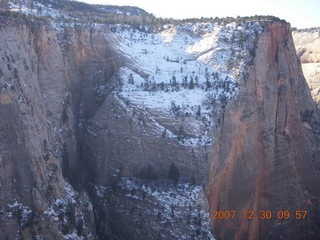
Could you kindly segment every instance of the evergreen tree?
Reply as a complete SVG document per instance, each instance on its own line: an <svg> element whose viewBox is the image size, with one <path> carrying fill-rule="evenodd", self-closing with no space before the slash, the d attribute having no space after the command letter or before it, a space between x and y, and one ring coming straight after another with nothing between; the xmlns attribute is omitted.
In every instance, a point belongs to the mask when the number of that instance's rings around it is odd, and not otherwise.
<svg viewBox="0 0 320 240"><path fill-rule="evenodd" d="M242 32L240 32L239 37L239 42L238 42L241 47L243 44L244 38Z"/></svg>
<svg viewBox="0 0 320 240"><path fill-rule="evenodd" d="M197 75L195 78L196 85L198 88L199 84L199 77Z"/></svg>
<svg viewBox="0 0 320 240"><path fill-rule="evenodd" d="M233 66L232 58L231 57L228 59L227 66L227 70L231 70Z"/></svg>
<svg viewBox="0 0 320 240"><path fill-rule="evenodd" d="M152 90L154 93L156 91L157 87L156 88L156 83L154 82L153 82L151 91Z"/></svg>
<svg viewBox="0 0 320 240"><path fill-rule="evenodd" d="M206 79L205 85L206 83L206 87L207 89L211 88L211 84L208 79L207 81Z"/></svg>
<svg viewBox="0 0 320 240"><path fill-rule="evenodd" d="M162 83L161 81L160 86L161 91L164 91L165 87L165 85L163 81Z"/></svg>
<svg viewBox="0 0 320 240"><path fill-rule="evenodd" d="M194 89L194 82L192 77L189 84L189 89Z"/></svg>
<svg viewBox="0 0 320 240"><path fill-rule="evenodd" d="M187 76L185 76L183 80L183 85L182 85L185 89L187 86Z"/></svg>
<svg viewBox="0 0 320 240"><path fill-rule="evenodd" d="M175 86L176 86L177 82L176 81L176 77L174 75L172 78L172 85Z"/></svg>
<svg viewBox="0 0 320 240"><path fill-rule="evenodd" d="M196 117L200 117L201 113L201 106L199 104L197 111L196 115L198 116Z"/></svg>
<svg viewBox="0 0 320 240"><path fill-rule="evenodd" d="M173 162L172 163L169 170L169 178L173 180L175 184L178 184L179 182L180 174L179 170Z"/></svg>
<svg viewBox="0 0 320 240"><path fill-rule="evenodd" d="M134 79L132 73L130 73L128 81L129 84L134 84Z"/></svg>
<svg viewBox="0 0 320 240"><path fill-rule="evenodd" d="M178 141L182 141L183 140L184 130L183 126L181 126L179 127L178 138L177 136Z"/></svg>

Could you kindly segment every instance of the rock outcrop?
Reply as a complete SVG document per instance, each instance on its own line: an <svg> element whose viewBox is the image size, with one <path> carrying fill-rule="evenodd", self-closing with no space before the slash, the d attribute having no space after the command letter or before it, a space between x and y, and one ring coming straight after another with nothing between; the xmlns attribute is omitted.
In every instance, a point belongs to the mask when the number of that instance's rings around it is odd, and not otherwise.
<svg viewBox="0 0 320 240"><path fill-rule="evenodd" d="M273 18L213 20L198 22L173 22L159 29L155 26L108 24L92 23L110 18L109 11L120 13L117 19L138 21L143 14L149 21L158 19L134 7L126 10L135 12L131 19L122 19L121 11L116 7L103 10L92 7L90 11L101 14L101 19L89 18L90 12L83 11L81 3L68 2L70 8L75 7L76 11L59 11L62 1L45 6L43 1L35 3L43 10L27 9L33 15L45 16L46 11L53 15L49 21L21 14L0 13L0 239L177 239L213 239L209 226L208 210L272 210L308 211L308 218L301 220L264 220L254 219L216 220L212 226L217 237L223 239L247 239L302 238L315 239L319 237L319 220L315 212L319 210L319 113L308 91L294 48L289 25ZM10 3L19 12L18 4Z"/></svg>
<svg viewBox="0 0 320 240"><path fill-rule="evenodd" d="M305 29L293 31L293 37L297 52L301 62L304 75L310 88L312 97L316 102L319 107L320 101L320 31L319 27L314 29Z"/></svg>
<svg viewBox="0 0 320 240"><path fill-rule="evenodd" d="M319 218L319 202L320 192L317 184L320 180L320 157L319 113L311 97L300 66L294 47L289 24L283 23L267 23L265 32L260 35L249 75L240 81L240 92L237 98L227 107L220 125L216 131L216 141L212 158L212 164L209 189L209 202L211 210L237 211L238 215L233 219L214 220L213 227L215 236L220 239L319 239L320 235ZM277 212L289 210L292 218L286 220L277 218ZM302 210L308 211L307 219L295 219L295 212ZM260 211L271 211L273 215L270 220L262 219ZM243 211L254 211L253 219L244 219Z"/></svg>
<svg viewBox="0 0 320 240"><path fill-rule="evenodd" d="M0 158L0 233L1 239L30 239L38 235L48 239L61 239L63 235L67 236L76 232L88 239L95 239L95 227L93 211L89 198L80 187L76 193L68 182L72 183L76 187L81 185L85 178L84 167L80 159L81 133L81 120L94 112L95 107L99 105L101 96L96 96L95 91L97 84L107 82L112 74L116 67L116 58L103 35L90 29L76 28L63 28L53 29L51 25L40 21L7 18L1 18L0 35L0 84L1 88L0 97L1 145ZM113 60L106 64L102 61L113 56Z"/></svg>

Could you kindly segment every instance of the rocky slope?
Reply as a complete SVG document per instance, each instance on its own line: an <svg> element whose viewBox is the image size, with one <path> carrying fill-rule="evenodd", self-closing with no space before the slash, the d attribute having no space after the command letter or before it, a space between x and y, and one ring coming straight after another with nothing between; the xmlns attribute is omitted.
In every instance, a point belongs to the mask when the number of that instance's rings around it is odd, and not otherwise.
<svg viewBox="0 0 320 240"><path fill-rule="evenodd" d="M19 7L17 1L12 1L12 10L39 16L34 17L17 14L1 13L0 20L0 132L2 139L0 143L0 239L215 239L209 230L211 226L216 237L224 239L293 237L319 237L317 219L312 212L317 211L319 158L319 114L311 99L296 56L288 24L273 18L255 18L170 22L158 26L158 21L142 10L135 8L100 7L84 6L97 14L97 18L87 18L92 12L61 10L62 1L35 1L35 7ZM285 222L249 220L210 222L209 210L277 210L280 206L285 210L308 210L311 217L298 223L293 220ZM129 24L99 24L96 22L108 21L110 13ZM83 9L83 4L68 2L70 8ZM143 16L150 24L135 24Z"/></svg>
<svg viewBox="0 0 320 240"><path fill-rule="evenodd" d="M319 180L319 112L311 98L295 52L289 25L280 23L267 23L267 29L259 38L252 67L247 79L241 80L238 98L229 105L224 113L223 120L216 132L217 140L212 157L212 163L209 196L209 202L212 209L221 210L238 211L240 220L214 220L213 227L217 237L223 239L319 239L319 233L319 189L316 184ZM276 218L279 210L289 210L292 218L286 220ZM308 210L308 219L295 219L294 212L298 210ZM270 210L274 216L269 219L260 219L261 212ZM252 219L244 219L242 211L255 211Z"/></svg>
<svg viewBox="0 0 320 240"><path fill-rule="evenodd" d="M317 28L313 29L307 29L297 30L293 32L293 37L298 55L302 64L303 73L306 79L311 90L312 97L316 102L319 106L320 100L320 42L320 29Z"/></svg>

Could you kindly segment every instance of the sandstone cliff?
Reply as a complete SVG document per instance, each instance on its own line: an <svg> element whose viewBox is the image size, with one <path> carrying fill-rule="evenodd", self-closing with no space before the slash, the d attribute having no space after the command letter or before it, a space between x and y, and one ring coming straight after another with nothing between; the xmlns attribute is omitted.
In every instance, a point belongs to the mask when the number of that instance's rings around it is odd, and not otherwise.
<svg viewBox="0 0 320 240"><path fill-rule="evenodd" d="M1 170L0 183L1 199L0 206L1 214L0 231L2 239L27 239L41 237L48 239L101 239L117 237L139 239L143 236L153 237L160 234L164 238L172 238L172 234L183 234L190 238L193 233L181 223L180 214L189 214L189 218L198 218L205 219L203 230L198 230L201 235L211 236L206 202L202 188L185 186L164 189L160 195L164 198L169 196L174 199L169 205L161 199L155 200L154 192L149 192L136 186L136 190L128 190L126 185L122 184L121 177L134 176L145 178L166 178L171 164L175 162L182 171L181 178L190 179L195 183L203 183L208 166L206 149L207 145L191 148L181 143L187 133L176 128L175 123L186 125L186 131L193 131L194 122L186 123L184 117L171 116L161 115L153 109L148 110L128 105L128 101L120 95L124 79L119 77L119 67L132 64L130 58L116 48L119 42L106 25L90 26L78 26L5 16L1 18L1 116ZM114 187L124 193L128 191L136 197L133 191L139 192L152 198L156 205L149 206L146 200L141 199L138 204L148 206L155 216L146 216L151 220L150 225L141 225L141 216L145 209L138 209L134 216L131 211L135 203L118 192ZM174 204L190 193L196 195L191 202ZM165 136L158 128L160 124L171 130ZM181 227L171 227L167 233L161 231L173 222ZM171 131L182 137L178 142L176 135L169 139ZM157 221L163 218L163 227L159 229ZM119 231L119 226L125 226L127 232ZM193 122L201 118L192 116ZM156 122L150 116L159 118ZM129 225L136 225L140 227L133 228ZM171 216L177 211L175 219ZM204 118L200 123L206 123ZM192 205L194 210L190 211Z"/></svg>
<svg viewBox="0 0 320 240"><path fill-rule="evenodd" d="M320 45L320 29L305 29L301 30L293 31L293 37L298 55L302 64L303 73L307 81L311 91L311 95L318 105L320 104Z"/></svg>
<svg viewBox="0 0 320 240"><path fill-rule="evenodd" d="M216 132L217 139L212 157L212 162L209 191L209 203L212 210L256 211L255 217L251 220L241 218L234 220L214 220L213 225L214 232L219 239L318 239L320 235L319 229L319 207L318 203L320 194L317 184L319 180L319 143L319 113L311 97L304 79L298 59L295 52L289 24L279 23L266 23L266 30L259 38L252 67L247 78L241 79L239 97L229 105L224 113L222 121ZM292 219L286 220L281 220L274 216L269 220L257 218L257 212L270 210L274 215L279 210L288 210L292 212L298 210L308 210L308 218L303 220Z"/></svg>
<svg viewBox="0 0 320 240"><path fill-rule="evenodd" d="M170 23L157 30L141 25L83 23L79 16L87 17L86 12L67 13L36 3L56 16L46 21L21 15L14 17L2 13L0 20L0 151L0 239L178 239L214 239L210 231L209 209L224 210L309 210L310 218L301 221L289 220L285 222L237 220L215 221L212 226L217 237L222 239L293 238L315 238L319 236L316 216L313 212L318 211L319 131L319 114L308 92L293 45L289 25L273 18L214 20L199 22ZM172 165L177 169L173 178L181 183L176 185L168 177ZM69 22L61 21L61 16L68 18ZM41 14L32 8L31 13ZM206 198L209 193L209 206Z"/></svg>
<svg viewBox="0 0 320 240"><path fill-rule="evenodd" d="M77 28L59 28L55 29L49 24L39 21L35 22L7 17L1 19L0 49L1 61L0 74L1 97L0 116L1 121L0 186L0 208L1 212L0 231L1 239L30 239L38 235L48 239L60 239L76 232L88 239L95 239L95 231L93 211L89 198L81 189L76 193L68 182L72 182L75 187L80 186L85 176L84 167L79 159L81 142L81 116L90 115L99 104L101 96L96 96L95 91L97 83L106 83L116 67L116 56L112 55L108 41L98 33L89 29ZM106 65L101 63L110 56L115 57Z"/></svg>

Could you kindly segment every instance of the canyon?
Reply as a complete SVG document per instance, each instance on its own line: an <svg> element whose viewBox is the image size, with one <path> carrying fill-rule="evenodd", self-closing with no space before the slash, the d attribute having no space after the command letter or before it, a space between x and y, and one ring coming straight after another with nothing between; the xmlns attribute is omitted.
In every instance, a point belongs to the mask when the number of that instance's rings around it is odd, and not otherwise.
<svg viewBox="0 0 320 240"><path fill-rule="evenodd" d="M320 37L319 32L320 32L319 28L314 28L312 29L304 29L293 31L293 37L295 44L297 53L299 57L301 62L304 75L306 79L311 90L312 97L319 106L320 100L319 94L320 78L320 61L319 57L320 55L319 51L320 47Z"/></svg>
<svg viewBox="0 0 320 240"><path fill-rule="evenodd" d="M143 9L114 7L95 9L95 5L84 5L98 15L98 19L86 18L88 13L63 1L35 1L35 8L19 8L16 2L12 0L11 11L0 11L0 239L273 239L320 239L319 215L320 125L319 109L312 98L300 64L318 64L316 31L308 40L312 39L314 50L304 50L310 47L296 31L292 33L289 23L273 17L262 17L190 20L160 23ZM268 219L211 219L210 211L238 211L236 212L269 210L276 214L278 210L308 211L307 218L282 220L275 217ZM129 22L104 23L101 19L103 14L112 14L134 21L140 18L154 23L137 24ZM319 85L314 73L306 74L308 67L302 66L311 88L318 89ZM70 10L61 9L53 4L69 4Z"/></svg>

